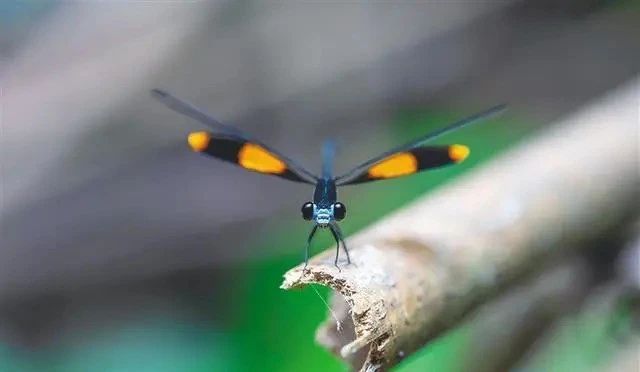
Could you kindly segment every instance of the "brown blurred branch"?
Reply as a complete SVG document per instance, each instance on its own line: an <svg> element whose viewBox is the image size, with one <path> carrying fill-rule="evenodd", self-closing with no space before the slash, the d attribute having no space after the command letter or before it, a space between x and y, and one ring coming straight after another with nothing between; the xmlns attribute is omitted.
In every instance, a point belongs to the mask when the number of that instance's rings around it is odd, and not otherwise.
<svg viewBox="0 0 640 372"><path fill-rule="evenodd" d="M540 370L548 356L557 353L558 347L562 345L563 335L567 335L567 328L572 328L567 324L576 324L575 320L579 323L588 319L598 319L591 327L597 327L604 337L599 342L601 347L607 349L606 343L617 344L621 348L626 344L631 344L638 341L637 330L629 329L620 322L620 312L633 310L629 305L630 293L615 279L592 288L576 313L572 318L573 322L557 322L547 329L543 335L535 342L524 357L512 366L511 370ZM606 353L610 359L618 358L618 355ZM574 342L578 343L579 348L582 341L578 337ZM598 364L601 368L604 363L600 361ZM587 351L584 347L582 351ZM613 362L609 359L608 363Z"/></svg>
<svg viewBox="0 0 640 372"><path fill-rule="evenodd" d="M554 350L557 346L557 329L562 327L564 318L584 309L584 304L608 302L611 314L624 307L632 311L637 289L629 279L629 265L633 266L632 270L638 270L634 257L634 243L640 238L638 229L624 225L620 231L590 244L586 252L580 251L559 263L554 263L537 273L535 277L501 295L497 301L493 301L474 315L471 323L473 338L472 346L465 355L465 366L462 370L485 371L504 371L518 369L533 370L537 368L529 365L522 369L520 364L540 349L540 345L544 340L549 344L546 350ZM608 332L610 337L623 339L629 336L630 330L621 331L620 327L612 323ZM603 291L607 292L609 296L602 296ZM543 351L542 358L546 355Z"/></svg>
<svg viewBox="0 0 640 372"><path fill-rule="evenodd" d="M545 259L577 249L591 239L608 234L634 213L638 194L637 93L640 80L636 82L560 124L537 139L505 155L482 169L376 224L349 240L354 264L338 270L333 266L332 249L313 258L309 267L303 274L301 265L286 273L282 288L288 289L310 283L326 284L344 297L333 298L334 309L338 317L354 328L355 336L338 331L330 319L318 331L318 341L364 371L387 369L462 319L464 315L524 274L537 268Z"/></svg>
<svg viewBox="0 0 640 372"><path fill-rule="evenodd" d="M545 270L537 275L535 279L515 288L497 301L491 303L474 316L472 323L473 345L464 356L465 365L462 370L475 372L506 371L512 370L515 366L527 353L534 344L549 330L553 328L557 320L577 309L588 295L593 283L591 268L583 257L577 257Z"/></svg>

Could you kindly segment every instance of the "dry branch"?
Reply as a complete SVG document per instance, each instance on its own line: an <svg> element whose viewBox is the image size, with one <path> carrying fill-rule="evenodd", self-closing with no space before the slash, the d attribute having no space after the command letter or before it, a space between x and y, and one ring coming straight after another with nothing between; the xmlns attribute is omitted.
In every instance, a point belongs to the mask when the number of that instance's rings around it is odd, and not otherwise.
<svg viewBox="0 0 640 372"><path fill-rule="evenodd" d="M597 342L600 349L608 349L607 343L620 345L637 341L637 334L627 327L621 327L622 323L619 322L619 312L626 306L627 293L618 281L612 280L592 288L578 310L569 322L558 322L547 330L544 335L537 340L526 356L515 365L512 370L521 370L525 371L540 370L542 365L546 364L549 355L557 353L558 349L563 347L567 339L567 334L575 335L571 340L574 345L584 351L588 351L585 342L588 344L594 341L587 341L582 339L577 331L582 328L579 324L590 324L591 329L602 333ZM615 356L608 353L599 358ZM593 367L598 364L604 364L602 359ZM590 354L587 358L594 356Z"/></svg>
<svg viewBox="0 0 640 372"><path fill-rule="evenodd" d="M529 352L531 348L547 331L552 330L558 320L579 308L593 286L592 269L584 257L575 257L566 262L544 270L532 280L511 290L502 298L489 304L473 317L471 326L473 337L471 343L473 347L464 355L465 363L462 370L475 372L504 371L513 370L521 359Z"/></svg>
<svg viewBox="0 0 640 372"><path fill-rule="evenodd" d="M604 303L612 314L624 308L637 314L640 267L640 221L636 221L629 226L622 226L618 234L612 234L591 244L594 249L586 254L577 254L567 259L544 268L532 279L510 290L497 301L493 301L476 313L471 322L472 342L473 348L466 353L464 370L485 371L534 370L540 366L522 365L527 359L539 358L536 352L545 341L549 344L542 352L542 359L547 355L544 350L555 350L558 346L557 330L565 325L564 318L594 305L601 307ZM633 336L634 330L609 325L607 333L612 339L625 340Z"/></svg>
<svg viewBox="0 0 640 372"><path fill-rule="evenodd" d="M353 264L338 271L333 265L333 250L326 251L313 258L303 274L301 265L286 273L282 288L288 289L310 283L323 283L342 295L332 298L334 311L348 328L339 332L331 318L318 329L318 341L363 371L387 369L462 319L465 314L523 274L540 266L544 259L576 249L591 239L607 234L634 213L639 190L638 171L638 91L640 80L586 110L566 120L535 140L512 151L487 166L398 212L349 239Z"/></svg>

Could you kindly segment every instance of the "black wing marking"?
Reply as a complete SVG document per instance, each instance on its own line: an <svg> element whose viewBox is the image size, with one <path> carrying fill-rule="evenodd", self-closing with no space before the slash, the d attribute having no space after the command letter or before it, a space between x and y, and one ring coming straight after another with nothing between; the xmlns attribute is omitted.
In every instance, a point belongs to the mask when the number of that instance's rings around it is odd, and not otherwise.
<svg viewBox="0 0 640 372"><path fill-rule="evenodd" d="M188 142L191 148L195 151L236 165L250 171L276 176L296 182L308 182L291 169L288 163L259 144L250 141L242 137L226 134L218 134L210 132L201 131L191 133L188 138Z"/></svg>

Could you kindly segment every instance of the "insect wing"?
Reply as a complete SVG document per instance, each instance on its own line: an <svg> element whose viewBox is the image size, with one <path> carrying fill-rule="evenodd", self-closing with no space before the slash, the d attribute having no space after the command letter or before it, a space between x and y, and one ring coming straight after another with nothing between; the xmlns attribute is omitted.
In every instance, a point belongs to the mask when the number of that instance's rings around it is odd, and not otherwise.
<svg viewBox="0 0 640 372"><path fill-rule="evenodd" d="M174 96L169 93L158 89L151 90L152 95L165 105L175 111L198 121L212 128L214 133L203 131L190 133L188 141L193 150L199 152L204 152L210 155L239 165L246 169L266 174L278 175L283 178L298 182L314 184L318 177L276 150L257 140L236 128L220 122L207 113L189 103ZM249 145L239 147L233 154L231 143L241 143ZM219 144L221 149L213 145Z"/></svg>
<svg viewBox="0 0 640 372"><path fill-rule="evenodd" d="M445 134L469 125L489 118L504 112L506 105L499 105L453 123L429 133L409 143L394 148L357 166L350 171L336 178L336 185L347 185L383 179L388 179L413 174L423 170L460 162L468 156L469 152L468 147L461 145L439 146L423 146L427 142Z"/></svg>

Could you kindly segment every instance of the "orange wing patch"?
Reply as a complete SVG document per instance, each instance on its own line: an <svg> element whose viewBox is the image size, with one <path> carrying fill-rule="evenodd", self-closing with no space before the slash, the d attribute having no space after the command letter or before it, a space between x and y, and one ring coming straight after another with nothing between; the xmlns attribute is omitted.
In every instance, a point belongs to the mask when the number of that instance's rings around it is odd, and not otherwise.
<svg viewBox="0 0 640 372"><path fill-rule="evenodd" d="M187 141L192 150L196 152L201 152L206 150L211 140L211 137L209 133L204 131L197 132L193 132L188 135Z"/></svg>
<svg viewBox="0 0 640 372"><path fill-rule="evenodd" d="M418 169L418 162L415 156L410 153L406 152L396 154L372 166L368 171L368 176L374 179L398 177L415 173Z"/></svg>
<svg viewBox="0 0 640 372"><path fill-rule="evenodd" d="M449 146L448 153L449 157L453 162L457 163L461 162L467 158L470 152L470 150L467 146L461 145L456 145L458 144Z"/></svg>
<svg viewBox="0 0 640 372"><path fill-rule="evenodd" d="M246 169L263 173L280 174L284 173L288 168L284 162L264 148L256 144L247 142L243 145L238 153L238 164Z"/></svg>

